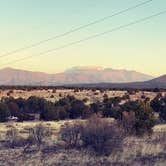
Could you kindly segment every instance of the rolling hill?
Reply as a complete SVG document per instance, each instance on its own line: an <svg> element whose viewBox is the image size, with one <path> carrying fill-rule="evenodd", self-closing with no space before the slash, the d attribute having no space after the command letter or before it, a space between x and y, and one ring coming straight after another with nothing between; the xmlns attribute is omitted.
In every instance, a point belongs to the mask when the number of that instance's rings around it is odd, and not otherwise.
<svg viewBox="0 0 166 166"><path fill-rule="evenodd" d="M150 81L148 82L153 83L157 83L155 84L159 83L157 84L164 83L166 84L166 74L162 76L161 76Z"/></svg>

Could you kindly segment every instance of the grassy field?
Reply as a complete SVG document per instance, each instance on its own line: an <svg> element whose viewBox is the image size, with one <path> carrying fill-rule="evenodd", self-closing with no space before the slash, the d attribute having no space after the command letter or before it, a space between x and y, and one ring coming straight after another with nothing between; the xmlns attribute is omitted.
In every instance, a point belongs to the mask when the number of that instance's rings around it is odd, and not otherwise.
<svg viewBox="0 0 166 166"><path fill-rule="evenodd" d="M29 153L23 154L23 148L19 148L13 149L8 148L0 147L0 165L4 166L13 165L19 166L22 165L36 165L43 166L48 165L53 166L51 165L60 166L95 166L93 165L100 166L109 166L113 165L118 166L123 165L140 166L144 165L153 166L166 166L166 125L158 125L154 127L154 134L150 137L139 138L133 137L127 137L124 141L123 146L123 150L120 150L109 156L97 156L88 150L82 149L66 149L58 147L54 144L58 141L58 135L60 126L67 122L72 123L76 121L61 121L57 122L25 122L21 123L15 122L4 123L0 123L0 127L1 141L5 140L5 135L6 131L13 127L17 128L20 134L24 137L27 137L28 129L33 127L38 124L42 124L46 126L49 126L53 133L52 137L47 140L47 146L55 147L53 151L49 151L45 152L41 151L32 151ZM43 148L47 147L43 144Z"/></svg>

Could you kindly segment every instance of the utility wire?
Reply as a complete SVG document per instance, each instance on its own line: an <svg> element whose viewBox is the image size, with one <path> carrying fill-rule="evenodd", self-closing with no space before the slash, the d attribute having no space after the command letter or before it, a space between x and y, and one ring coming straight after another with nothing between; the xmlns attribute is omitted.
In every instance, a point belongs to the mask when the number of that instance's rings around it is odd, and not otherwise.
<svg viewBox="0 0 166 166"><path fill-rule="evenodd" d="M122 25L107 31L90 36L77 41L66 44L61 46L54 49L51 49L40 53L35 55L28 56L12 61L5 64L1 64L3 65L7 65L22 61L24 61L24 60L33 58L35 56L40 56L50 53L58 51L71 46L87 41L92 39L97 38L104 35L117 31L119 31L120 30L131 26L137 24L148 21L149 20L155 17L157 17L161 15L166 14L166 10L165 10L161 12L159 12L157 13L147 17L145 17L141 19L139 19L135 21L131 22L127 24Z"/></svg>
<svg viewBox="0 0 166 166"><path fill-rule="evenodd" d="M154 0L148 0L146 1L145 1L134 6L130 7L126 9L124 9L111 15L104 17L100 19L98 19L89 23L78 27L70 30L61 34L48 38L44 40L42 40L38 42L25 46L21 48L19 48L10 52L8 52L4 54L0 55L0 58L8 56L13 54L18 53L31 48L36 47L43 44L56 39L66 36L72 33L76 32L80 30L91 26L105 21L121 14L125 13L129 11L145 5L153 1Z"/></svg>

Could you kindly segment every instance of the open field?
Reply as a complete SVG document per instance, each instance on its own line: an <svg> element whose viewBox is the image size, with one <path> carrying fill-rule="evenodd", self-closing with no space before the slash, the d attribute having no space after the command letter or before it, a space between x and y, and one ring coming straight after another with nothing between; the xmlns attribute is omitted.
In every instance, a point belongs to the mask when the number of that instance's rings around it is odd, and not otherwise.
<svg viewBox="0 0 166 166"><path fill-rule="evenodd" d="M53 133L55 137L57 133L58 135L59 128L66 123L70 123L83 121L85 120L63 120L55 122L53 121L49 121L45 122L40 121L36 122L37 121L28 122L24 121L26 122L10 122L0 123L0 130L1 136L0 138L3 139L4 137L4 133L5 135L6 131L13 127L18 129L21 134L25 134L26 137L27 133L27 129L32 128L37 125L39 124L43 124L42 125L50 127L53 132ZM154 132L166 132L166 124L160 124L162 125L157 125L153 128Z"/></svg>
<svg viewBox="0 0 166 166"><path fill-rule="evenodd" d="M0 123L0 139L2 142L5 138L6 131L11 129L12 128L16 128L21 135L22 136L25 138L28 136L28 130L31 128L35 127L35 126L40 124L50 128L50 129L52 133L52 139L56 140L59 132L60 127L66 123L66 122L69 123L73 123L73 120L62 120L60 121L55 122L53 121L49 121L45 122L40 121L36 122L37 121L28 122L24 121L26 122L14 122ZM84 120L74 120L75 122L79 121L79 122Z"/></svg>
<svg viewBox="0 0 166 166"><path fill-rule="evenodd" d="M27 129L33 127L38 124L42 124L50 127L53 134L52 137L47 140L47 144L43 144L41 151L32 151L29 153L23 153L23 148L18 148L12 149L8 148L0 147L0 165L4 166L13 165L19 166L20 165L39 165L43 166L48 165L53 166L51 165L60 166L77 166L75 165L84 166L91 166L95 165L100 166L112 166L116 165L118 166L123 165L136 166L134 165L142 166L140 165L157 166L165 166L166 162L166 125L158 125L154 127L154 134L150 137L139 138L133 137L128 137L124 140L123 147L123 151L120 150L109 156L97 156L87 150L83 149L65 149L60 146L56 146L58 141L58 137L60 126L64 124L65 122L74 123L76 120L70 121L50 122L28 122L20 123L16 122L6 123L0 123L1 141L5 139L5 135L6 131L13 127L16 127L21 135L22 136L27 137ZM54 147L54 150L43 151L49 147L48 146Z"/></svg>
<svg viewBox="0 0 166 166"><path fill-rule="evenodd" d="M132 135L126 135L122 142L122 148L117 149L112 153L108 155L104 156L102 155L98 156L92 149L83 147L66 148L65 144L60 138L60 130L62 126L67 123L72 124L79 123L83 123L87 121L83 117L81 121L79 116L72 120L65 120L41 121L34 119L34 121L28 121L18 122L12 121L0 123L0 166L21 166L27 166L31 165L38 166L143 166L141 165L150 166L166 166L166 124L157 125L153 127L153 134L149 136L140 137ZM52 102L52 105L59 100L67 96L73 96L77 99L81 100L88 99L84 104L90 108L91 104L99 101L104 106L103 99L107 96L109 100L109 98L122 97L122 100L118 102L118 108L125 103L129 101L133 101L140 100L144 101L147 97L152 100L159 94L156 92L138 91L130 93L128 91L96 90L91 89L87 90L58 89L54 90L50 89L48 90L0 90L0 99L3 99L3 97L12 97L16 99L19 98L27 99L32 96L40 97ZM45 138L41 145L39 150L36 144L32 144L27 150L26 147L27 143L20 146L9 147L9 144L12 139L7 139L7 132L16 129L17 133L20 139L20 144L23 139L23 141L28 140L30 134L30 130L33 129L40 124L45 127L49 129L51 135ZM101 118L110 122L114 122L117 121L113 118ZM164 96L166 92L162 92L160 96ZM79 109L80 105L77 106L76 111ZM32 108L33 107L29 107L33 114ZM14 133L11 133L13 138L15 133ZM32 105L35 109L36 104ZM128 95L127 99L123 97ZM112 106L108 105L108 109ZM68 117L65 119L73 119ZM12 107L13 109L18 108L16 107ZM21 106L19 111L22 111ZM67 107L71 107L68 104ZM70 101L67 103L70 104ZM40 110L41 112L42 106ZM61 111L63 112L63 108Z"/></svg>
<svg viewBox="0 0 166 166"><path fill-rule="evenodd" d="M35 96L45 98L47 100L54 102L60 99L61 98L66 97L68 95L76 97L77 99L81 99L88 98L90 102L93 102L97 100L101 100L102 99L104 94L107 94L109 97L122 96L127 92L125 91L106 91L102 93L99 92L101 91L95 90L97 91L85 90L77 92L73 91L75 90L67 89L57 89L55 93L52 89L48 90L36 90L26 91L18 90L14 90L13 93L10 93L10 96L17 98L21 97L25 99L29 98L31 96ZM7 97L10 90L2 90L0 94L0 98L5 97Z"/></svg>
<svg viewBox="0 0 166 166"><path fill-rule="evenodd" d="M69 96L73 96L77 98L78 99L82 100L86 98L88 99L89 103L92 103L96 101L100 101L102 100L104 95L106 95L110 98L111 97L121 97L128 93L126 92L128 91L120 91L106 90L102 91L98 90L86 90L76 91L73 89L56 89L55 91L51 89L47 90L33 90L29 91L23 90L1 90L0 93L0 99L3 97L7 97L12 96L10 97L18 98L20 97L26 99L32 96L35 96L45 98L46 100L54 102L59 100L60 99L69 95ZM151 100L155 98L158 93L157 92L139 91L133 94L129 94L131 100L135 100L139 99L143 96L150 98ZM166 94L166 92L162 92L162 96Z"/></svg>

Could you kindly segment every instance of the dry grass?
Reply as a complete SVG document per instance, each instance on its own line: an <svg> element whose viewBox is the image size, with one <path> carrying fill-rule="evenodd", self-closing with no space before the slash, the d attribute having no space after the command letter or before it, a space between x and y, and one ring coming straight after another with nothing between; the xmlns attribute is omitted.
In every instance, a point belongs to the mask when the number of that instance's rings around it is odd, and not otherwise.
<svg viewBox="0 0 166 166"><path fill-rule="evenodd" d="M65 123L67 122L72 123L73 123L73 120L68 120L66 121L59 121L53 122L55 121L49 121L45 122L43 121L34 121L26 122L28 121L22 122L14 122L0 123L0 140L3 140L5 137L6 131L12 128L16 128L21 135L21 136L26 137L27 137L28 131L29 129L34 127L35 126L39 124L41 124L50 128L53 134L53 139L57 138L57 136L59 132L60 127Z"/></svg>
<svg viewBox="0 0 166 166"><path fill-rule="evenodd" d="M50 127L53 134L51 138L49 138L48 146L52 147L58 142L58 138L59 130L62 125L67 122L72 123L77 121L69 120L70 121L48 122L26 122L20 123L16 122L0 123L0 166L32 166L95 166L140 166L144 165L151 166L166 166L166 125L158 125L154 127L154 134L150 137L141 138L131 137L126 138L123 145L123 150L120 150L115 153L107 157L96 156L88 149L83 149L75 150L77 149L66 150L63 148L58 147L51 151L47 153L41 150L37 152L36 151L29 153L23 154L23 148L9 149L1 146L1 142L4 141L6 132L13 127L17 129L21 136L25 138L28 136L28 129L42 123L44 125ZM103 93L98 93L96 96L93 91L89 90L85 90L77 93L72 90L57 90L56 93L52 93L52 90L41 90L27 91L15 90L11 95L15 98L21 97L26 99L31 96L35 96L42 97L53 102L59 100L59 99L68 95L72 95L81 100L85 98L89 98L88 104L89 104L97 100L102 100L105 93L108 97L123 96L127 91L106 91ZM131 100L141 99L143 92L139 92L135 94L130 96ZM151 99L155 97L157 93L151 92L144 92L145 96ZM8 90L0 92L0 98L8 95L7 94ZM52 94L54 97L50 98ZM61 97L58 95L61 94Z"/></svg>
<svg viewBox="0 0 166 166"><path fill-rule="evenodd" d="M100 166L109 166L113 165L117 166L126 165L133 166L137 165L139 166L143 165L166 166L166 125L158 125L154 127L154 134L150 137L139 138L133 137L129 137L124 140L123 150L118 151L108 157L96 156L89 150L82 149L76 150L77 149L66 150L63 148L55 148L54 151L46 152L40 151L23 154L23 148L12 149L2 148L0 146L0 165L4 166L13 165L18 165L27 166L31 165L52 166L52 165L59 166L95 166L93 165ZM21 123L14 122L10 123L0 123L1 140L4 139L4 134L5 136L6 131L12 127L18 128L20 134L25 137L27 134L27 129L28 129L42 122L28 122ZM50 127L53 133L52 139L48 140L51 147L57 140L58 135L61 124L62 125L67 121L60 121L58 122L43 122L42 124ZM71 120L67 122L73 123L74 121Z"/></svg>
<svg viewBox="0 0 166 166"><path fill-rule="evenodd" d="M107 94L108 97L121 97L125 95L127 91L118 91L106 90L102 93L98 90L95 91L95 92L91 90L83 90L78 92L74 92L74 90L68 89L57 89L55 94L51 89L49 90L35 90L29 91L17 90L13 90L13 93L10 94L11 97L17 98L21 97L25 99L29 98L31 96L35 96L44 98L47 100L54 102L60 99L61 98L68 96L66 95L71 95L76 97L78 99L82 100L85 98L89 99L88 100L88 104L89 104L95 101L99 100L99 101L103 99L103 95L106 94ZM134 100L141 99L142 95L144 95L149 98L152 99L156 97L157 93L153 92L140 91L133 95L130 95L131 100ZM0 94L0 99L3 97L7 97L7 95L10 90L2 90ZM163 92L163 95L166 94L166 92Z"/></svg>

